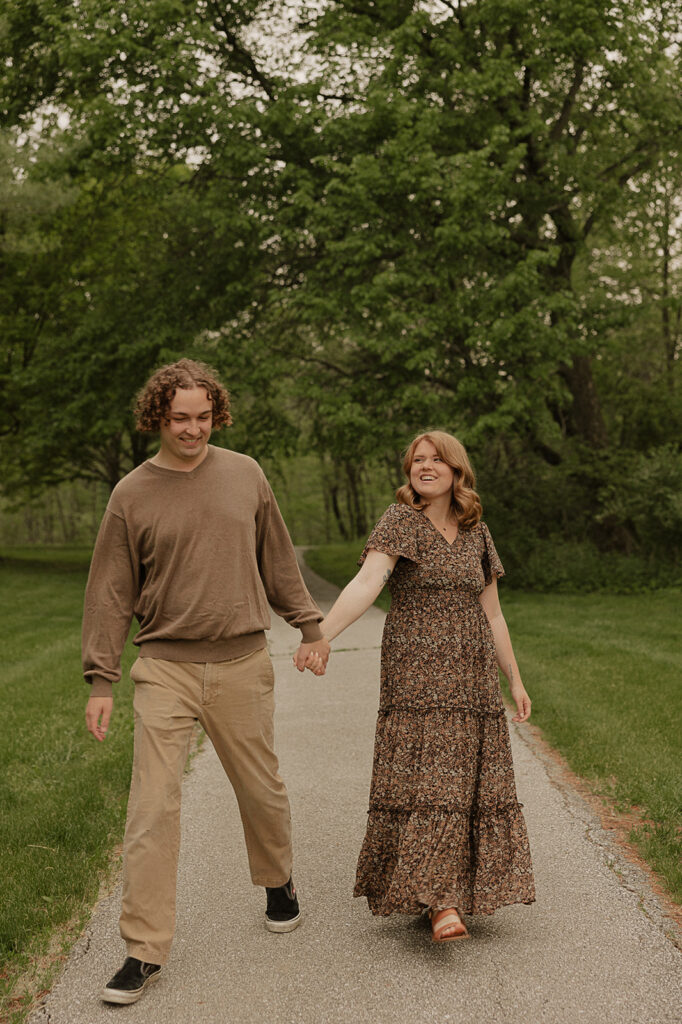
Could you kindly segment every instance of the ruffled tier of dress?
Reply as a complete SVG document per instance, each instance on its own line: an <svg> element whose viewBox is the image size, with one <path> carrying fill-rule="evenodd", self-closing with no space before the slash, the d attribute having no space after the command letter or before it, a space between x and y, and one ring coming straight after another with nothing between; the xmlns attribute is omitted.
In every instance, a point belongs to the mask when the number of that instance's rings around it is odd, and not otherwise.
<svg viewBox="0 0 682 1024"><path fill-rule="evenodd" d="M535 894L525 826L520 806L516 805L474 817L437 808L411 811L370 810L366 835L360 855L354 895L366 897L373 914L386 916L392 913L418 914L428 907L438 908L455 907L468 914L490 914L504 905L534 902Z"/></svg>
<svg viewBox="0 0 682 1024"><path fill-rule="evenodd" d="M511 903L531 903L535 898L529 846L522 811L517 800L507 724L502 709L486 711L450 707L412 708L404 706L381 709L378 721L368 827L359 859L354 895L366 897L373 914L419 913L426 907L459 907L463 912L487 914Z"/></svg>

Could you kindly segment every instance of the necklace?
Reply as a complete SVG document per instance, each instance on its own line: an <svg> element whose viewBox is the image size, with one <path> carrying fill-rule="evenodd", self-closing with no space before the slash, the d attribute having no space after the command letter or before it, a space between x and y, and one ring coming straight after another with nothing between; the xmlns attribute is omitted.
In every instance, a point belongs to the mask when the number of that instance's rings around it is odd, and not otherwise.
<svg viewBox="0 0 682 1024"><path fill-rule="evenodd" d="M440 525L431 519L431 521L436 528L445 535L450 529L456 530L458 525L455 520L455 523L451 519L447 519L444 525Z"/></svg>

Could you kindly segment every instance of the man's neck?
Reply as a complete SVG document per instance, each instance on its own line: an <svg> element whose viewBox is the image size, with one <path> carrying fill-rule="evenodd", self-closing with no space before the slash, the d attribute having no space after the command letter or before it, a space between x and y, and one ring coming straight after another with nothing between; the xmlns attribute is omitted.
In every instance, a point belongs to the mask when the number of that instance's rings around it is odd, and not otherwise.
<svg viewBox="0 0 682 1024"><path fill-rule="evenodd" d="M202 452L195 459L177 459L162 448L150 460L151 463L161 468L182 472L189 472L197 468L204 460L208 455L210 446L206 445Z"/></svg>

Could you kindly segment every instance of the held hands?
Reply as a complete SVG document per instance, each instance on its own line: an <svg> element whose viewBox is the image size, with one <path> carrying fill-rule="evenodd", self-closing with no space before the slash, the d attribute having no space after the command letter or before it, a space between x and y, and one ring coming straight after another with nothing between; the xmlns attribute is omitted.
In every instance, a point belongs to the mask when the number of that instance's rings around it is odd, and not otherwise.
<svg viewBox="0 0 682 1024"><path fill-rule="evenodd" d="M113 697L90 697L86 706L86 723L88 731L99 741L102 742L106 736L113 707Z"/></svg>
<svg viewBox="0 0 682 1024"><path fill-rule="evenodd" d="M511 695L517 707L517 713L512 719L513 722L520 723L527 721L531 713L531 701L522 684L514 684L510 686Z"/></svg>
<svg viewBox="0 0 682 1024"><path fill-rule="evenodd" d="M330 646L325 637L313 643L301 643L293 659L294 663L299 671L302 672L307 668L317 676L324 676L330 653Z"/></svg>

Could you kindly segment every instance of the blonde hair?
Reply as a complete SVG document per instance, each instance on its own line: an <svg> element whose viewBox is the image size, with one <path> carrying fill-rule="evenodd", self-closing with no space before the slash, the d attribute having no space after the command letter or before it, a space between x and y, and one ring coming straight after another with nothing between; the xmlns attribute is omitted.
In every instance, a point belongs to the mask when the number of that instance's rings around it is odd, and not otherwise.
<svg viewBox="0 0 682 1024"><path fill-rule="evenodd" d="M453 469L455 474L451 498L451 507L461 528L467 530L473 528L482 517L482 506L475 488L475 476L464 446L451 434L438 430L434 430L417 435L404 453L403 468L409 481L395 492L397 501L421 511L428 506L428 502L419 495L410 482L410 473L415 451L420 442L428 441L433 444L440 458Z"/></svg>

